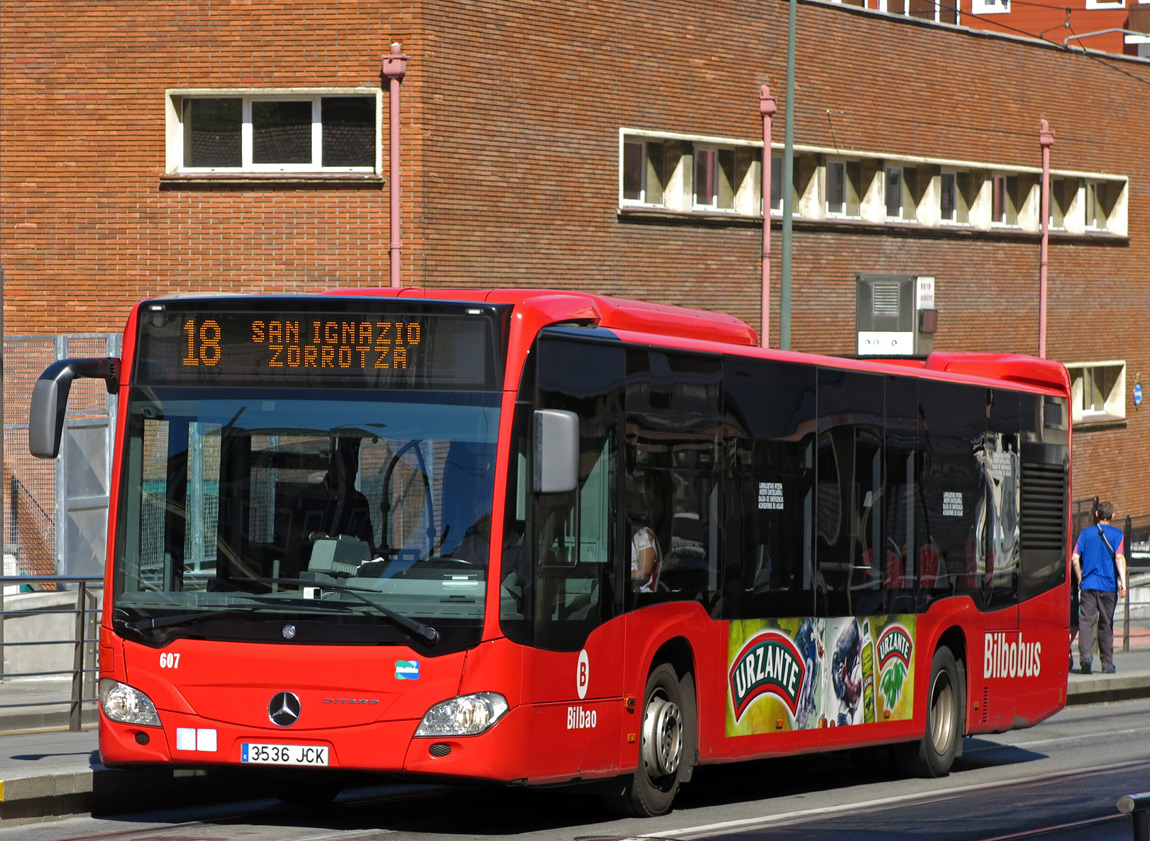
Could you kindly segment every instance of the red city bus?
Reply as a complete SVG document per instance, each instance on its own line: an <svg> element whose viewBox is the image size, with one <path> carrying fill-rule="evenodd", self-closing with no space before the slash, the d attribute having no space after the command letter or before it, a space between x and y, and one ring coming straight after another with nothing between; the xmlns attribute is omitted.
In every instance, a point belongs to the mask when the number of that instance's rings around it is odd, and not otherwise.
<svg viewBox="0 0 1150 841"><path fill-rule="evenodd" d="M660 815L698 765L870 745L891 745L900 767L929 777L947 774L965 736L1033 725L1064 706L1068 666L1069 380L1061 364L1023 356L934 353L924 360L851 360L761 349L751 328L728 316L572 292L365 289L295 297L180 297L143 301L129 317L121 359L67 359L47 369L34 389L29 441L36 456L57 455L72 378L101 377L119 398L105 600L100 633L100 751L107 765L268 766L334 781L338 769L531 785L597 782L608 801L626 814Z"/></svg>

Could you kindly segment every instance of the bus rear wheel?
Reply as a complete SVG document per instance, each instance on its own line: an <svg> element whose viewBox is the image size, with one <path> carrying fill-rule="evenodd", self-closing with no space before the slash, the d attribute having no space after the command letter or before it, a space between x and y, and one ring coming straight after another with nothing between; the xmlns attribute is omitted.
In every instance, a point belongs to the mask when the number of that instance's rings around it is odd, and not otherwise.
<svg viewBox="0 0 1150 841"><path fill-rule="evenodd" d="M664 663L653 669L648 678L645 690L639 739L639 764L634 774L626 779L619 794L609 796L608 801L614 812L630 816L649 817L661 815L670 811L683 776L685 754L689 754L685 744L687 734L694 731L688 716L693 716L693 710L684 707L679 679L672 665Z"/></svg>
<svg viewBox="0 0 1150 841"><path fill-rule="evenodd" d="M960 750L964 727L965 693L963 673L950 648L943 646L936 651L932 663L927 698L926 731L920 741L897 746L895 750L895 758L900 770L917 776L931 778L947 776Z"/></svg>

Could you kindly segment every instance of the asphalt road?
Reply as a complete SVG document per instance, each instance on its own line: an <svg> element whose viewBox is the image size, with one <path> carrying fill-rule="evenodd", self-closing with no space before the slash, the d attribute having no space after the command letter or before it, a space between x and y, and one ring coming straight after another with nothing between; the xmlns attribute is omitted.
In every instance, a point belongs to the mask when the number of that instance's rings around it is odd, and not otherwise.
<svg viewBox="0 0 1150 841"><path fill-rule="evenodd" d="M1023 838L1108 840L1131 838L1131 818L1119 814L1115 805L1121 795L1150 790L1150 699L1071 707L1033 729L968 740L954 772L940 781L898 777L879 751L758 762L700 769L670 815L652 820L617 820L607 816L593 797L568 793L443 786L381 786L345 792L332 807L318 809L263 799L215 807L123 815L107 820L78 815L50 821L0 822L0 841L80 841L87 839L109 841L364 841L430 841L505 838L585 841L636 838L692 839L719 838L817 841L821 839L940 839L944 841L984 841Z"/></svg>

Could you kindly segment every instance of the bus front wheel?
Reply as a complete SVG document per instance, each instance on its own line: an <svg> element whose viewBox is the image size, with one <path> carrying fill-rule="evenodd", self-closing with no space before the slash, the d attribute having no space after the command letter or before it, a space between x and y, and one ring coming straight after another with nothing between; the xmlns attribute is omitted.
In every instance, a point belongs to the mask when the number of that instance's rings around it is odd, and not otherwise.
<svg viewBox="0 0 1150 841"><path fill-rule="evenodd" d="M943 646L936 651L932 663L927 697L926 730L921 740L896 747L895 758L900 769L907 773L930 778L941 777L948 774L955 758L959 754L964 731L965 693L963 672L949 647Z"/></svg>
<svg viewBox="0 0 1150 841"><path fill-rule="evenodd" d="M663 662L650 673L645 688L639 739L639 763L634 774L626 779L619 793L609 798L609 804L616 812L630 816L651 817L667 813L671 808L682 779L685 754L690 755L685 745L686 734L694 732L688 719L694 712L684 706L679 679L672 665Z"/></svg>

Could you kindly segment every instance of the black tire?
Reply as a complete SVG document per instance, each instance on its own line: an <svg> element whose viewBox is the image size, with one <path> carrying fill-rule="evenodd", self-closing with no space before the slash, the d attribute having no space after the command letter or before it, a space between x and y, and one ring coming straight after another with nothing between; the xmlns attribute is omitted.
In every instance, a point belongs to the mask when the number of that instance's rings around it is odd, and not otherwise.
<svg viewBox="0 0 1150 841"><path fill-rule="evenodd" d="M694 755L694 747L686 745L686 735L694 732L693 718L695 710L684 708L679 678L671 664L663 663L651 671L646 684L639 738L639 764L634 774L624 779L617 794L608 795L608 804L614 812L628 816L651 817L662 815L670 811L684 775L685 765Z"/></svg>
<svg viewBox="0 0 1150 841"><path fill-rule="evenodd" d="M906 773L921 777L934 778L946 776L960 752L965 722L965 689L963 672L950 649L944 646L936 651L932 663L927 696L926 731L920 741L896 746L894 754L899 768Z"/></svg>

